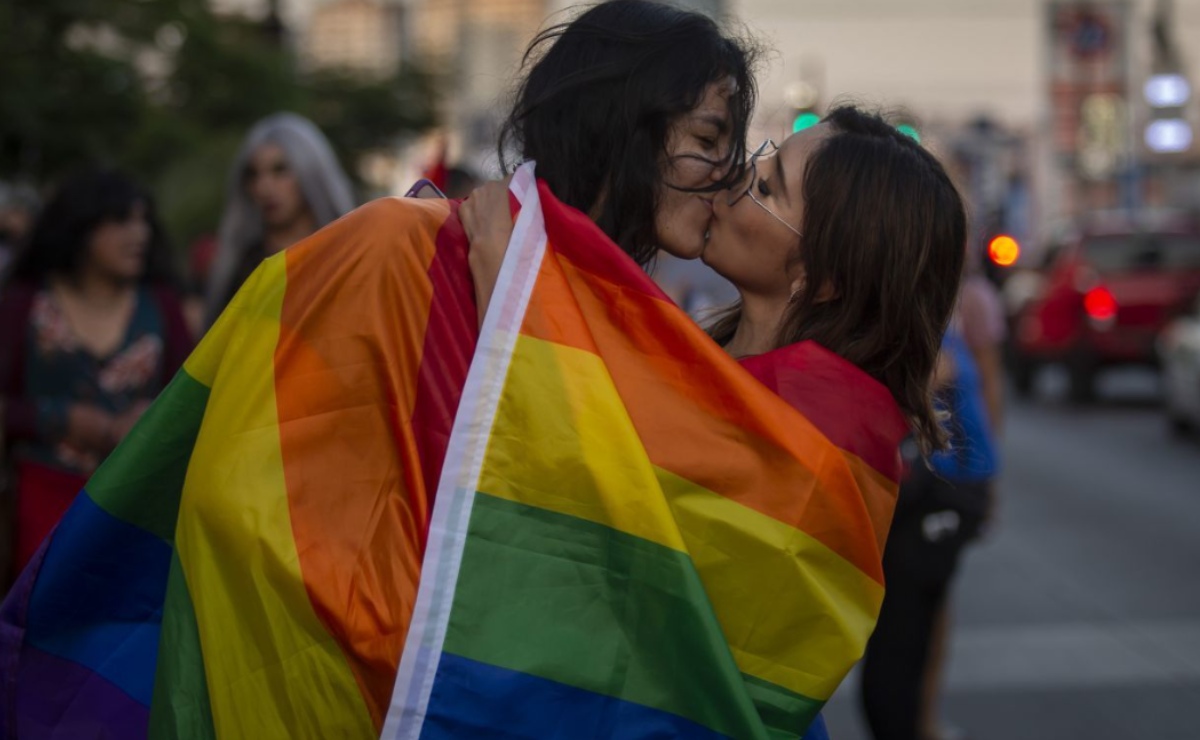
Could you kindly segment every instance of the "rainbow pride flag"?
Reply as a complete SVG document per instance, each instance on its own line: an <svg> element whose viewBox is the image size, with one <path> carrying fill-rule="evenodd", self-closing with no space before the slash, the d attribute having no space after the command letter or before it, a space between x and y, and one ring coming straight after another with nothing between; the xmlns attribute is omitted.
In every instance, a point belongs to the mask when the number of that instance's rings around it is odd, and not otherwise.
<svg viewBox="0 0 1200 740"><path fill-rule="evenodd" d="M584 217L556 201L526 166L512 181L522 208L479 341L463 236L451 203L387 199L366 206L261 266L132 434L95 475L0 609L0 724L9 737L404 737L798 737L862 652L882 600L881 553L896 495L896 445L905 427L886 390L846 363L813 345L796 345L739 365L720 350Z"/></svg>

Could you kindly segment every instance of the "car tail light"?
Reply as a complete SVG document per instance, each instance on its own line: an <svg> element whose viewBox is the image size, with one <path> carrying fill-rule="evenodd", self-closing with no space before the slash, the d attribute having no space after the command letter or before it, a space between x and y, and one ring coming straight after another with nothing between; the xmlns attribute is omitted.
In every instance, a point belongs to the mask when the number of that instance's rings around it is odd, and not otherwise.
<svg viewBox="0 0 1200 740"><path fill-rule="evenodd" d="M1083 302L1085 311L1090 318L1098 322L1105 322L1114 319L1117 313L1118 305L1111 292L1105 286L1096 286L1084 293Z"/></svg>

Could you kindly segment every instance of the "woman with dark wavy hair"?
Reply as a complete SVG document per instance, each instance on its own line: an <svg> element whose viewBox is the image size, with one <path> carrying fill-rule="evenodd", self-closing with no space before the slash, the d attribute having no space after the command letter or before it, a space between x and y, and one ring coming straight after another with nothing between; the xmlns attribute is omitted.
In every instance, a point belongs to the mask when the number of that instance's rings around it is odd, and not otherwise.
<svg viewBox="0 0 1200 740"><path fill-rule="evenodd" d="M933 407L931 383L943 335L956 301L964 260L966 217L961 197L935 156L880 117L847 105L828 112L821 124L791 136L778 147L768 140L753 154L745 183L717 202L703 260L737 287L742 300L712 326L711 335L735 357L752 357L795 343L810 342L852 363L887 388L925 450L941 448L946 438Z"/></svg>
<svg viewBox="0 0 1200 740"><path fill-rule="evenodd" d="M0 401L3 407L3 436L15 462L17 507L16 566L23 567L103 458L116 446L181 365L192 345L174 286L164 237L150 195L122 173L96 170L83 173L67 181L47 205L34 226L29 244L13 265L0 306Z"/></svg>

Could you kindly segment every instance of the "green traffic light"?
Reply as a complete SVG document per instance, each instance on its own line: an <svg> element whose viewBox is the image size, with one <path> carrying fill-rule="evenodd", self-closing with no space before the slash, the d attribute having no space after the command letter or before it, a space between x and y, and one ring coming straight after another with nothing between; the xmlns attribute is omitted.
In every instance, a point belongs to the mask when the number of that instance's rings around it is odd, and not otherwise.
<svg viewBox="0 0 1200 740"><path fill-rule="evenodd" d="M801 131L816 125L820 122L820 118L816 113L810 112L802 112L793 120L793 133Z"/></svg>
<svg viewBox="0 0 1200 740"><path fill-rule="evenodd" d="M911 138L918 143L920 143L920 134L914 126L907 124L902 124L896 127L899 132Z"/></svg>

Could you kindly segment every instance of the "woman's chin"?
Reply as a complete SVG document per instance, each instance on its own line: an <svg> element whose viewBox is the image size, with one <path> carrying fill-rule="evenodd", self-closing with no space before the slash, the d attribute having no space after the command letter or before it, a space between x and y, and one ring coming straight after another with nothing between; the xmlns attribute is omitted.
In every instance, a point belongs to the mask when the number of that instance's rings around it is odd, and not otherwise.
<svg viewBox="0 0 1200 740"><path fill-rule="evenodd" d="M676 243L668 244L660 244L660 249L673 257L683 260L693 260L702 258L705 247L705 242L702 237L685 244Z"/></svg>
<svg viewBox="0 0 1200 740"><path fill-rule="evenodd" d="M713 261L715 258L719 263L720 247L715 245L713 240L706 234L703 250L700 255L701 260L707 265L714 268Z"/></svg>

